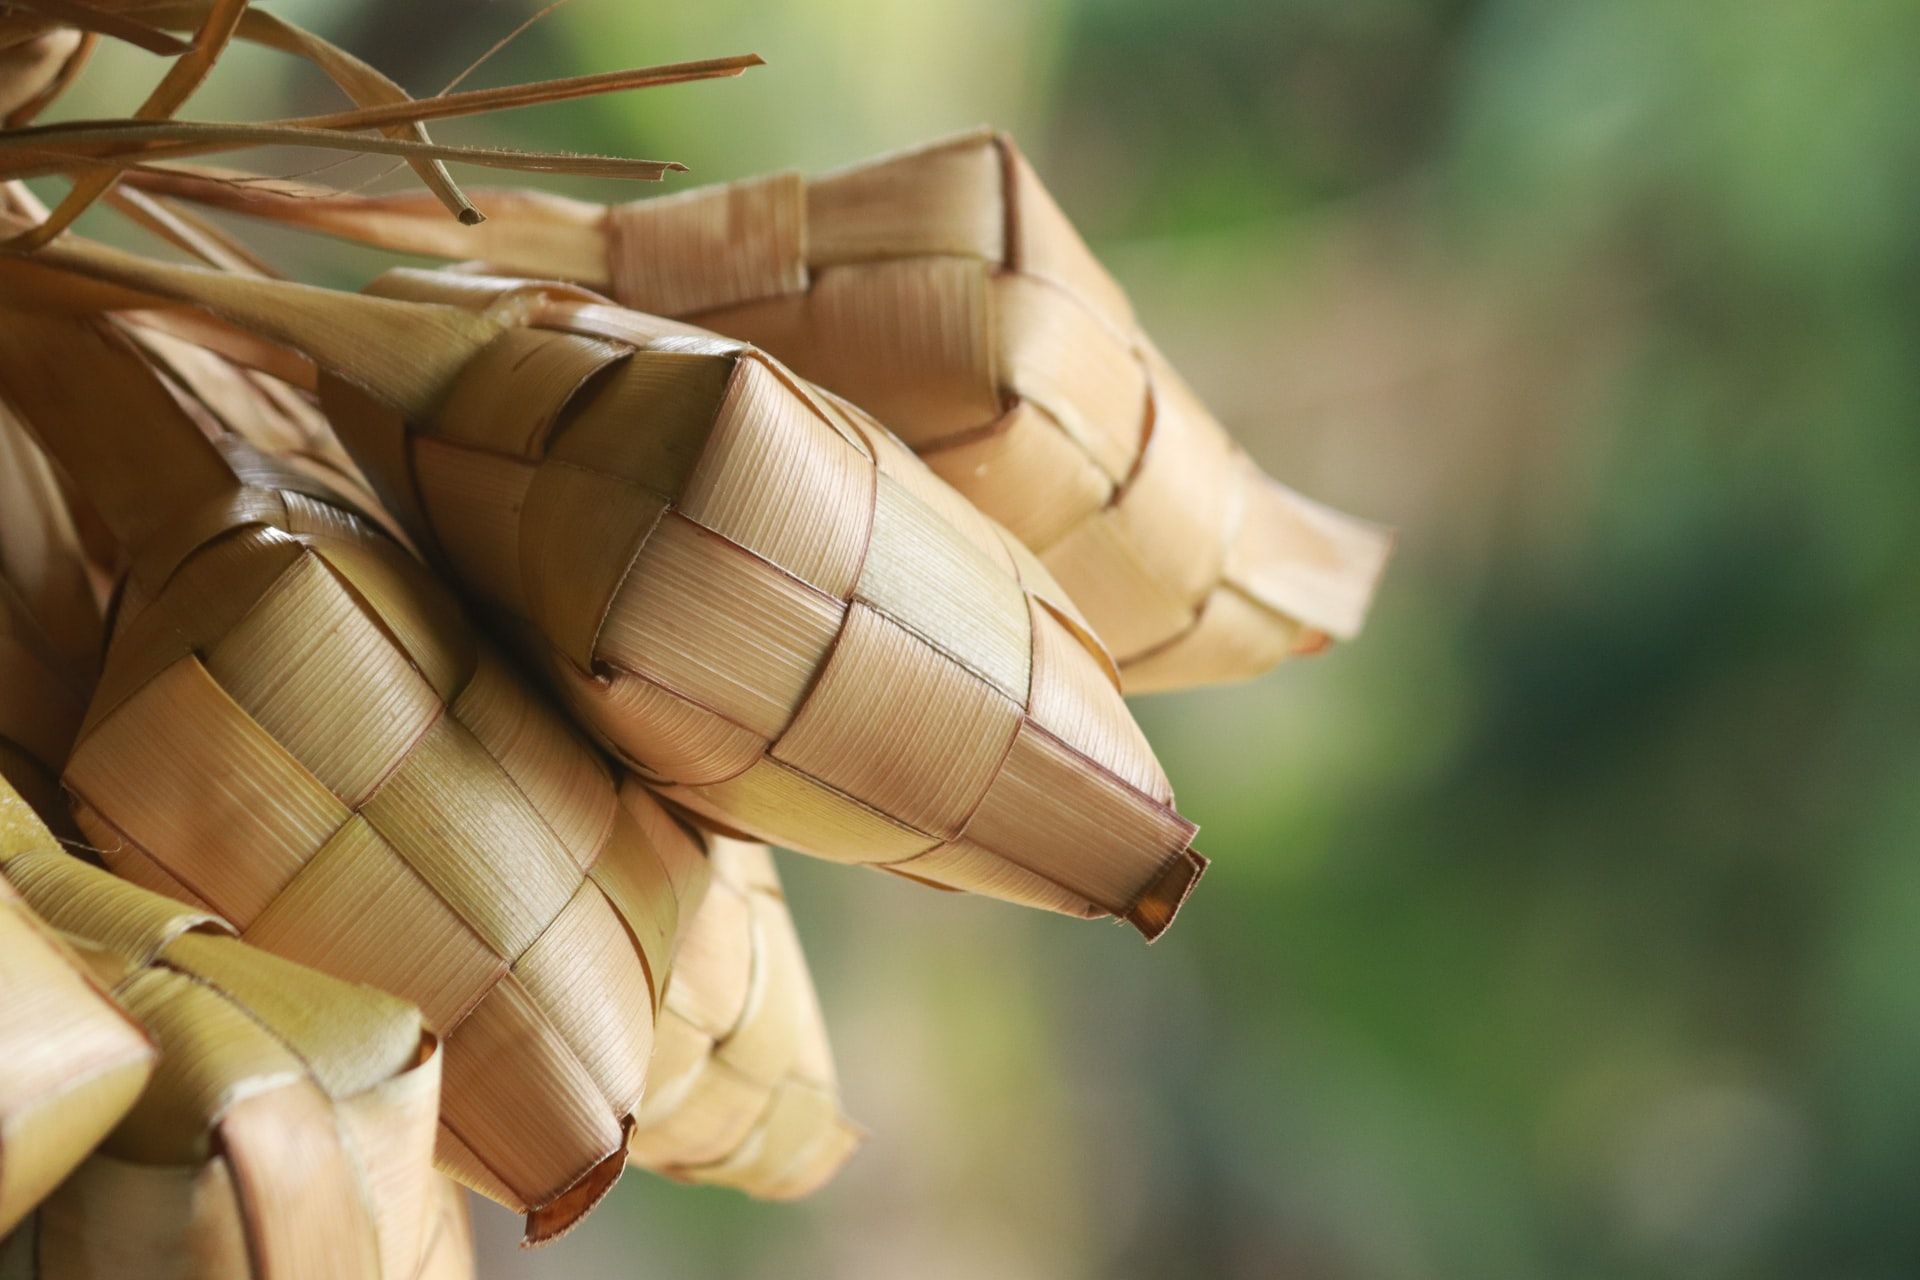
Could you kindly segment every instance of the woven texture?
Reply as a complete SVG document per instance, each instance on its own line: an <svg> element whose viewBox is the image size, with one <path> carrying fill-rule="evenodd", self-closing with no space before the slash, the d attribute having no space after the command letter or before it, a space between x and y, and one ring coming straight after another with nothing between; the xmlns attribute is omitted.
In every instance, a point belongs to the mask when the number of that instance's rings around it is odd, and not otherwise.
<svg viewBox="0 0 1920 1280"><path fill-rule="evenodd" d="M938 473L1020 537L1061 581L1115 655L1130 691L1248 678L1294 650L1358 632L1388 545L1379 532L1309 501L1262 474L1139 330L1125 295L1091 254L1010 140L980 132L806 182L790 173L613 209L608 277L615 297L626 305L673 314L759 344L802 374L860 403L894 428ZM763 246L766 262L742 279L729 244ZM650 267L662 261L680 264L669 280Z"/></svg>
<svg viewBox="0 0 1920 1280"><path fill-rule="evenodd" d="M356 1276L404 1278L419 1274L426 1244L441 1057L415 1009L387 995L341 982L223 936L227 926L213 916L126 883L61 851L18 796L0 784L0 874L82 956L89 972L152 1037L159 1052L151 1082L95 1151L47 1198L22 1234L32 1274L48 1278L149 1275L273 1278ZM98 1064L78 1055L61 1065L76 1075ZM43 985L33 991L49 1006L57 992Z"/></svg>
<svg viewBox="0 0 1920 1280"><path fill-rule="evenodd" d="M80 1162L130 1109L151 1075L155 1050L142 1030L116 1003L85 962L44 923L4 878L0 878L0 1237L6 1234ZM0 780L0 853L16 852L44 834L24 802Z"/></svg>
<svg viewBox="0 0 1920 1280"><path fill-rule="evenodd" d="M1308 500L1262 473L1140 331L1125 294L1100 265L1008 138L981 130L813 179L785 173L607 208L533 193L497 193L481 228L454 227L425 195L276 198L237 184L173 183L179 193L335 234L409 250L482 259L502 270L580 281L640 310L679 317L759 345L800 374L857 402L891 427L947 481L1020 538L1063 583L1117 658L1129 692L1242 679L1360 628L1391 544L1385 531Z"/></svg>
<svg viewBox="0 0 1920 1280"><path fill-rule="evenodd" d="M865 1132L844 1116L819 1004L768 848L719 838L711 850L713 877L707 897L686 932L661 1015L649 1085L629 1147L634 1162L685 1181L732 1186L759 1196L784 1199L805 1195L832 1178L860 1144Z"/></svg>
<svg viewBox="0 0 1920 1280"><path fill-rule="evenodd" d="M657 1028L647 1087L628 1148L631 1162L685 1181L725 1184L769 1199L802 1196L829 1180L855 1150L864 1132L843 1116L825 1026L771 856L766 847L717 837L708 840L712 885L684 929ZM306 460L338 479L336 467L349 466L318 409L287 386L184 339L142 330L136 340L227 430L281 459Z"/></svg>
<svg viewBox="0 0 1920 1280"><path fill-rule="evenodd" d="M533 1240L568 1228L610 1187L622 1167L626 1128L640 1096L682 900L698 893L707 869L701 845L636 784L618 788L603 761L472 632L455 602L406 551L305 477L229 439L215 449L126 340L107 328L39 319L8 323L0 349L0 386L26 421L64 424L40 432L128 548L133 564L99 686L65 776L81 826L120 875L222 915L262 948L413 1000L445 1038L446 1082L439 1147L443 1167L484 1193L527 1212Z"/></svg>
<svg viewBox="0 0 1920 1280"><path fill-rule="evenodd" d="M716 836L709 841L712 884L683 933L657 1028L647 1087L629 1144L631 1162L683 1180L727 1185L772 1199L803 1196L831 1178L856 1148L863 1132L842 1115L825 1027L768 849ZM143 332L138 341L228 429L280 458L311 459L328 468L347 465L318 410L276 380L240 368L215 353L178 338Z"/></svg>
<svg viewBox="0 0 1920 1280"><path fill-rule="evenodd" d="M514 282L399 271L381 286L390 297L460 303L515 321L461 367L430 414L408 417L337 378L322 379L322 398L342 437L394 511L438 545L459 581L547 664L578 717L665 796L726 832L1072 914L1121 916L1151 938L1164 930L1204 866L1163 774L1121 699L1105 656L1046 569L864 413L807 385L756 349L636 313Z"/></svg>

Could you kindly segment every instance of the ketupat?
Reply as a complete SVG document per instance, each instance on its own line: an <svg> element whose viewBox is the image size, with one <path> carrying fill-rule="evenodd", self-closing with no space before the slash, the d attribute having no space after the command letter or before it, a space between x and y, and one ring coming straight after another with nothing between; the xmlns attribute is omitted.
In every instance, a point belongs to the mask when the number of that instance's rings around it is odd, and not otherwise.
<svg viewBox="0 0 1920 1280"><path fill-rule="evenodd" d="M526 1212L532 1240L563 1232L595 1203L620 1173L627 1121L638 1102L682 901L697 895L706 867L700 844L635 784L617 790L606 767L467 625L458 605L403 549L316 484L234 441L209 444L129 342L104 323L11 315L0 321L0 390L49 445L125 545L133 565L90 714L65 775L82 826L116 872L190 902L205 902L263 948L414 1000L447 1040L441 1161L471 1186Z"/></svg>
<svg viewBox="0 0 1920 1280"><path fill-rule="evenodd" d="M577 715L666 796L718 826L833 860L873 864L912 878L1084 916L1116 915L1152 939L1167 927L1206 863L1188 847L1195 829L1173 809L1171 788L1115 689L1106 657L1048 573L862 411L810 387L754 348L533 283L396 271L375 286L388 297L464 304L504 322L422 414L402 415L336 377L323 379L322 398L341 436L404 521L441 546L457 577L542 655Z"/></svg>
<svg viewBox="0 0 1920 1280"><path fill-rule="evenodd" d="M834 1176L865 1135L843 1115L823 1018L769 849L718 837L711 847L713 874L706 900L685 932L659 1022L654 1063L629 1149L635 1162L686 1181L733 1186L756 1195L785 1199L806 1194Z"/></svg>
<svg viewBox="0 0 1920 1280"><path fill-rule="evenodd" d="M62 851L22 799L0 778L0 888L21 894L153 1040L159 1052L151 1080L99 1145L45 1200L8 1248L8 1264L40 1280L96 1277L206 1277L212 1280L295 1280L347 1274L401 1280L421 1275L439 1191L431 1165L442 1055L416 1010L404 1002L280 959L230 937L228 925L206 912L133 886ZM26 1004L53 1029L58 1013L76 1008L70 994L50 984L34 987ZM61 1065L84 1074L95 1063L75 1055ZM9 940L0 940L0 958L18 956ZM65 1047L50 1036L45 1051Z"/></svg>
<svg viewBox="0 0 1920 1280"><path fill-rule="evenodd" d="M164 1065L149 1096L138 1096L152 1073L153 1048L142 1027L102 988L153 943L163 954L179 931L228 928L209 916L114 881L59 852L40 823L67 818L54 781L81 721L95 671L99 633L83 557L49 466L10 416L2 416L0 434L0 687L13 695L0 701L0 970L0 1096L0 1236L123 1120L151 1131L157 1118L191 1117L195 1103L182 1097L179 1064ZM176 1186L191 1173L183 1166L134 1165L101 1153L86 1162L72 1187L56 1190L46 1212L0 1247L0 1275L54 1277L107 1274L250 1274L249 1257L283 1268L287 1231L247 1231L265 1215L298 1212L263 1188L244 1205L233 1201L231 1174L202 1170L203 1196L182 1199ZM384 1172L378 1228L366 1213L326 1221L336 1256L352 1260L362 1245L384 1254L381 1275L407 1276L415 1212L411 1189L424 1177L436 1183L421 1280L457 1280L472 1274L463 1203L447 1181L429 1173L438 1054L430 1065L345 1105L373 1119L341 1132L356 1165ZM180 1002L206 1009L205 997L177 972L174 977L141 981L137 1006L148 1011L162 1050L172 1059L205 1060L206 1037ZM412 1016L396 1003L238 949L214 948L247 968L267 967L298 990L374 1011L376 1024ZM24 1113L17 1100L34 1067L60 1086L52 1095L69 1122L62 1127ZM105 1183L159 1191L152 1212L130 1212L121 1199L88 1194ZM378 1041L336 1030L322 1049L337 1061L379 1048ZM34 963L51 950L71 958L73 981ZM298 1193L316 1201L325 1180L318 1175ZM32 906L54 914L69 932L56 932ZM20 898L8 875L26 883L34 904ZM210 1013L210 1024L232 1030L232 1020ZM258 1146L257 1122L239 1138ZM216 1103L239 1082L208 1091Z"/></svg>
<svg viewBox="0 0 1920 1280"><path fill-rule="evenodd" d="M791 172L606 207L533 192L488 192L493 219L478 227L456 226L425 195L277 194L273 184L209 182L164 173L132 175L130 182L319 231L411 251L483 260L499 270L578 281L632 308L680 318L758 344L798 373L862 405L900 434L936 472L1021 539L1060 580L1118 660L1129 693L1251 677L1293 653L1358 633L1391 542L1385 532L1306 499L1260 472L1139 329L1125 294L1094 258L1018 150L1006 136L979 130L810 179Z"/></svg>

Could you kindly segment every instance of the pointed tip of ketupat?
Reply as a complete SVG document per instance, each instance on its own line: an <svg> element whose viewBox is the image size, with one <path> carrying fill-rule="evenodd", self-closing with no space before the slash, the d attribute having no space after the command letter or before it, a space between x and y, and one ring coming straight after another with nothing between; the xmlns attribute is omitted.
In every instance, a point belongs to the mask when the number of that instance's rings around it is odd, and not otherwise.
<svg viewBox="0 0 1920 1280"><path fill-rule="evenodd" d="M1175 858L1128 912L1124 919L1142 934L1147 943L1153 944L1171 927L1180 910L1210 864L1208 858L1189 847Z"/></svg>

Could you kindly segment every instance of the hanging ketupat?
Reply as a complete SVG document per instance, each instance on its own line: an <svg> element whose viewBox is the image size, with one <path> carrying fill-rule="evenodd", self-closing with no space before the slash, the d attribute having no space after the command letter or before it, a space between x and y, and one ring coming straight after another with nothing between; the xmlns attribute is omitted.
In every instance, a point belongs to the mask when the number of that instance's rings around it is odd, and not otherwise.
<svg viewBox="0 0 1920 1280"><path fill-rule="evenodd" d="M430 1167L439 1055L410 1067L402 1054L389 1054L400 1075L362 1091L334 1068L378 1054L383 1039L366 1029L419 1023L404 1007L226 941L184 942L185 931L230 931L224 921L122 884L59 849L41 823L67 820L54 780L80 724L91 687L100 636L83 555L51 470L16 422L0 414L0 691L0 810L0 1081L0 1237L51 1191L46 1208L0 1247L0 1275L45 1278L148 1275L253 1276L255 1260L276 1275L298 1274L298 1241L325 1230L330 1254L380 1276L459 1280L472 1273L463 1202ZM276 1090L301 1088L295 1079L262 1081L255 1067L286 1062L254 1028L271 1010L249 1004L235 1020L206 985L228 970L313 1007L299 1015L301 1046L321 1060L348 1165L308 1147L310 1175L289 1190L275 1167L279 1105L251 1101L230 1133L221 1127L231 1107L262 1082ZM195 1114L224 1149L193 1170ZM249 1159L273 1176L242 1197L231 1165ZM38 1114L19 1105L21 1090L36 1075L54 1088ZM213 960L195 975L169 960L177 943L179 957ZM38 964L50 954L67 956L72 975ZM319 1022L331 1004L366 1015ZM309 1222L308 1205L326 1202L341 1211ZM435 1210L425 1214L417 1191L428 1182ZM293 1115L313 1098L286 1094ZM127 996L132 1015L120 1009L107 988ZM181 1140L143 1145L157 1131ZM30 814L21 793L38 794ZM380 1175L369 1186L357 1170Z"/></svg>
<svg viewBox="0 0 1920 1280"><path fill-rule="evenodd" d="M771 856L765 847L717 837L711 847L713 874L706 900L687 929L661 1014L648 1090L629 1147L635 1162L686 1181L733 1186L759 1196L784 1199L805 1195L832 1177L865 1136L843 1113L824 1022Z"/></svg>
<svg viewBox="0 0 1920 1280"><path fill-rule="evenodd" d="M409 98L377 70L249 0L39 0L0 12L0 179L63 174L73 186L50 213L13 181L1 188L0 499L0 767L57 823L61 771L84 835L128 884L58 851L8 789L0 801L0 1232L82 1161L0 1254L0 1274L467 1277L464 1194L426 1169L442 1061L437 1159L473 1187L524 1212L533 1244L569 1229L631 1161L674 1177L788 1198L831 1178L863 1136L844 1114L818 1002L768 851L737 832L937 885L1164 932L1206 863L1119 691L1237 678L1359 628L1388 541L1261 476L1142 337L1122 296L1004 137L975 133L808 182L792 173L611 208L511 192L471 203L442 162L658 179L662 162L441 146L424 132L432 119L744 71L752 56ZM225 232L120 180L258 211L270 184L162 166L262 141L400 156L425 187L418 200L305 191L287 221L608 288L620 302L724 329L727 339L556 283L398 271L361 297L286 282ZM253 124L174 119L230 41L251 41L310 61L354 100L354 109ZM102 37L174 59L131 119L30 126ZM215 271L173 267L61 233L101 197ZM625 771L594 750L466 621L471 606L538 668ZM94 596L109 569L122 579L103 671ZM71 479L94 565L85 564L57 487ZM57 455L60 481L6 415L17 410ZM115 994L160 1043L159 1075L136 1101L152 1051Z"/></svg>

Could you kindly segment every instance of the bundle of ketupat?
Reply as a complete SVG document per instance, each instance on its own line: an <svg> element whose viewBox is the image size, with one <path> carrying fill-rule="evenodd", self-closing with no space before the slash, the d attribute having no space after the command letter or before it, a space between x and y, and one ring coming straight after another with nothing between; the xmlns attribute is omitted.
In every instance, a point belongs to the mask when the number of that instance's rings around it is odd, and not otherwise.
<svg viewBox="0 0 1920 1280"><path fill-rule="evenodd" d="M1128 305L1005 138L975 133L809 182L791 173L612 209L517 192L489 196L487 225L440 161L657 179L660 162L439 146L422 123L481 110L742 71L750 56L410 100L377 70L247 0L51 0L0 14L0 179L61 172L74 187L51 213L10 183L0 201L0 391L55 450L96 562L49 575L35 548L78 546L55 504L19 515L15 494L56 495L54 474L1 423L0 542L0 666L33 673L0 692L0 762L57 821L56 767L108 867L177 901L171 904L42 846L17 864L86 959L18 904L0 908L0 969L25 955L36 1001L102 1037L62 1057L111 1063L81 1121L31 1123L65 1141L21 1148L12 1118L43 1099L0 1072L0 1212L19 1212L111 1124L120 1125L0 1259L51 1276L152 1267L184 1273L460 1277L471 1269L461 1194L424 1171L422 1014L288 961L397 993L446 1034L438 1160L470 1185L527 1213L530 1243L566 1231L631 1163L776 1198L803 1194L833 1176L862 1136L843 1115L818 1003L768 852L739 833L938 885L1163 932L1206 864L1119 692L1244 677L1359 628L1388 539L1277 486L1233 444L1137 329ZM395 272L367 298L277 281L262 259L164 194L259 208L273 186L155 165L261 141L399 155L426 188L417 200L305 192L288 222L609 289L622 304L696 320L732 339L628 310L570 286L460 273ZM251 125L172 120L230 40L251 40L313 62L355 100L354 110ZM176 59L130 120L25 128L100 36ZM179 269L59 234L100 197L216 270ZM543 675L618 765L600 755L471 630L471 607ZM123 1122L144 1044L107 989L155 1021L163 1076ZM409 1100L388 1135L319 1121L378 1093ZM110 563L123 585L102 674L93 599ZM331 1176L349 1165L390 1170L371 1186ZM129 1179L128 1150L173 1180ZM256 1073L291 1049L293 1074Z"/></svg>
<svg viewBox="0 0 1920 1280"><path fill-rule="evenodd" d="M731 1185L755 1195L784 1198L805 1194L832 1177L857 1147L862 1131L843 1115L823 1018L769 849L709 836L711 885L682 934L660 1015L648 1082L629 1145L631 1162L684 1180ZM186 340L145 326L130 332L185 393L218 420L219 427L280 458L301 461L342 486L338 467L347 466L317 409L287 385Z"/></svg>
<svg viewBox="0 0 1920 1280"><path fill-rule="evenodd" d="M467 624L458 604L403 548L316 483L229 438L211 444L136 349L111 323L14 314L0 318L0 392L46 444L123 544L131 566L100 682L64 777L81 826L115 872L221 915L264 949L414 1001L445 1037L447 1068L439 1154L444 1168L527 1215L530 1239L563 1232L613 1184L642 1085L683 901L697 896L707 870L701 844L636 784L618 787L606 766Z"/></svg>
<svg viewBox="0 0 1920 1280"><path fill-rule="evenodd" d="M534 192L487 192L494 218L478 228L454 225L426 195L363 196L168 174L133 175L135 184L367 243L488 263L497 270L580 282L637 309L676 317L758 344L800 374L860 404L898 433L939 475L1021 539L1062 583L1117 659L1129 693L1240 679L1359 631L1391 542L1384 531L1308 500L1260 472L1139 329L1126 295L1093 256L1008 137L980 130L808 180L789 172L627 204L600 206Z"/></svg>
<svg viewBox="0 0 1920 1280"><path fill-rule="evenodd" d="M1058 585L1023 546L944 484L871 417L795 377L758 350L547 285L402 271L381 282L391 297L362 297L157 263L73 241L46 250L33 270L94 276L127 306L157 296L192 302L307 352L323 370L323 399L345 445L395 516L545 665L584 724L665 795L718 828L830 858L1081 916L1114 915L1157 938L1204 869L1163 774L1121 699L1110 661Z"/></svg>

